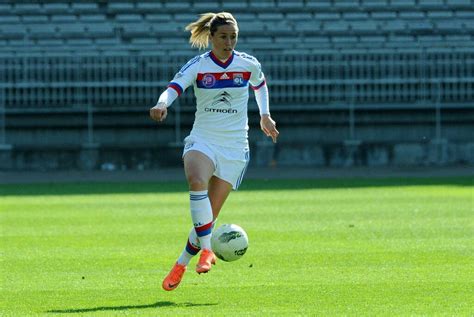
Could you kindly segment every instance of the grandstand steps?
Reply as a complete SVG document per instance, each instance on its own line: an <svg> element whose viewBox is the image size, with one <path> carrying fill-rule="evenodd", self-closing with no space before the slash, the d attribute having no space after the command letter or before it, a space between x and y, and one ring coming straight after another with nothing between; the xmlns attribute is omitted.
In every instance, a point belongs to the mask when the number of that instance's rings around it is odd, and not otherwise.
<svg viewBox="0 0 474 317"><path fill-rule="evenodd" d="M189 131L194 116L192 92L188 90L180 97L181 127L175 130L176 104L172 108L167 122L158 126L148 118L148 109L181 65L200 52L190 47L184 27L203 12L231 11L236 17L240 28L237 50L254 54L261 62L269 85L272 111L281 133L280 142L275 146L263 137L258 127L257 109L251 92L250 138L255 164L266 165L273 161L277 164L319 166L432 164L433 146L444 146L448 164L470 162L469 153L473 153L474 57L474 0L284 0L155 1L143 0L117 1L19 1L7 0L0 3L0 103L6 109L6 141L12 145L12 168L37 169L78 168L98 168L111 161L119 168L150 168L180 162L181 148L175 147ZM94 137L91 141L87 125L87 104L93 107ZM436 105L441 105L441 129L436 129ZM81 161L89 154L98 161Z"/></svg>
<svg viewBox="0 0 474 317"><path fill-rule="evenodd" d="M98 38L115 39L122 47L115 48L131 53L150 49L130 40L137 37L161 40L162 37L187 38L188 34L184 30L184 26L193 21L200 12L220 10L228 10L234 13L240 23L240 36L244 43L261 50L285 50L277 46L288 37L303 38L299 43L289 42L287 49L306 49L316 51L321 47L319 41L304 41L305 36L326 37L331 40L321 48L348 49L354 47L387 47L391 48L415 46L429 49L436 42L437 46L454 47L462 43L463 47L474 46L474 4L469 0L359 0L323 1L220 1L216 2L198 1L167 2L135 1L123 2L115 1L95 3L66 1L51 3L17 3L10 1L0 6L0 41L33 41L47 39L61 39L66 47L70 38L86 39L93 40ZM159 48L167 51L182 50L188 46L187 41L178 41L172 45L167 45ZM0 49L13 55L18 53L25 55L28 51L26 47L20 46L12 50L8 44ZM449 41L452 35L465 35L465 41ZM265 44L259 47L254 38L261 39L266 37ZM431 37L434 41L423 41L424 37ZM400 37L405 37L409 41L399 41ZM90 45L90 41L84 40L84 46ZM45 49L41 51L46 55L50 52ZM97 54L103 54L99 46Z"/></svg>
<svg viewBox="0 0 474 317"><path fill-rule="evenodd" d="M315 111L293 111L288 107L283 110L274 109L273 114L281 134L278 142L275 146L263 136L258 126L258 115L253 108L250 114L250 139L253 165L268 165L273 161L280 166L388 166L402 164L438 164L426 160L436 136L434 109L394 109L390 114L382 107L355 111L356 120L353 138L360 140L351 159L347 157L349 143L341 141L351 139L349 124L349 110L342 107L338 110L329 107ZM93 117L94 126L92 142L96 145L96 160L90 168L99 169L109 162L119 169L148 169L166 166L175 166L180 161L181 147L172 144L177 134L174 126L175 112L172 108L166 122L159 125L148 118L148 108L134 111L124 109L96 110ZM87 113L85 109L68 111L7 111L8 141L14 145L11 151L13 165L6 169L41 170L86 168L80 158L84 151L91 151L87 146L90 142L87 127ZM472 106L443 114L442 137L447 140L450 164L468 162L469 145L472 141L469 136L474 118ZM178 144L190 131L194 112L187 110L181 114L182 122Z"/></svg>
<svg viewBox="0 0 474 317"><path fill-rule="evenodd" d="M435 122L435 109L426 107L394 107L388 110L385 106L375 105L371 108L355 106L354 117L356 121L356 128L359 132L365 129L366 133L358 135L365 141L376 142L396 142L402 140L406 142L414 142L433 137ZM282 136L281 141L307 142L310 140L320 142L340 140L348 130L350 118L350 112L349 105L340 105L308 109L308 107L300 106L275 107L272 111L280 129L286 131ZM10 143L31 145L37 142L28 141L28 138L16 139L14 131L34 131L35 138L42 139L41 133L56 133L60 134L62 130L74 130L78 133L87 130L87 108L62 108L43 110L6 109L7 129L13 132L9 133ZM97 139L101 144L122 145L127 146L127 138L132 143L140 138L140 131L158 126L148 117L148 107L142 106L135 110L124 108L93 108L94 130L100 131L129 129L134 134L125 139L117 138L121 141L116 144L112 144L107 135L102 135L97 131ZM441 108L443 128L443 133L451 140L458 142L465 142L470 140L472 136L468 132L474 120L474 108L469 104L464 107L449 107L445 106ZM182 132L183 137L190 129L194 119L194 108L186 107L180 112ZM167 121L159 126L160 131L174 130L176 110L170 107ZM249 124L259 133L258 125L259 119L255 106L250 105ZM81 138L63 138L59 144L82 144ZM412 136L402 134L409 128L416 132ZM55 140L46 137L41 143L47 145ZM384 132L375 134L371 129L376 127ZM170 139L164 138L159 143L164 146ZM310 130L319 131L315 134L307 134ZM427 129L432 132L426 134ZM139 141L146 143L146 139ZM340 131L335 133L330 131Z"/></svg>

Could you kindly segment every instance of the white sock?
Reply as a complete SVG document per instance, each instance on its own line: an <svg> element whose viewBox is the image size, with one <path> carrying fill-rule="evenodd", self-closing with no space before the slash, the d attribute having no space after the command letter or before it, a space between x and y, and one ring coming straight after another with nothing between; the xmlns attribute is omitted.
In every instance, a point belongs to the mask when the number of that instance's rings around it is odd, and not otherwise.
<svg viewBox="0 0 474 317"><path fill-rule="evenodd" d="M213 216L212 209L208 195L208 190L202 191L190 191L190 205L191 215L196 233L202 249L211 249L211 241L210 243L212 228Z"/></svg>

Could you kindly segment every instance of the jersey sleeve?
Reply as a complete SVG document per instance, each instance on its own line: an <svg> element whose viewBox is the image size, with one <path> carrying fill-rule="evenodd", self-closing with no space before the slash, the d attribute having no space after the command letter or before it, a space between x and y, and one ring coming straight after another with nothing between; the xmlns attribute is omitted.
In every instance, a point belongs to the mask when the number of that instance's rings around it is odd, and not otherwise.
<svg viewBox="0 0 474 317"><path fill-rule="evenodd" d="M255 60L251 74L249 82L250 82L250 87L255 90L256 90L265 85L265 77L260 64L257 60Z"/></svg>
<svg viewBox="0 0 474 317"><path fill-rule="evenodd" d="M178 94L178 96L182 94L185 90L195 82L197 74L198 67L200 56L197 56L186 63L179 71L174 77L169 84L168 87L174 89Z"/></svg>

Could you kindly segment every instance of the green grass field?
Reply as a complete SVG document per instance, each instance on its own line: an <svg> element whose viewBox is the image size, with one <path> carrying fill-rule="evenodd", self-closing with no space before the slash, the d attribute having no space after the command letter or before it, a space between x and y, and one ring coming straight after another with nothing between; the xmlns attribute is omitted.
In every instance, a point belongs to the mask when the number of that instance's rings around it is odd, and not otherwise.
<svg viewBox="0 0 474 317"><path fill-rule="evenodd" d="M473 182L467 178L416 179L245 181L240 190L231 194L217 223L237 223L247 230L250 242L249 250L241 260L231 263L219 262L208 275L194 273L194 258L180 287L171 293L161 290L161 282L183 248L191 225L185 183L77 184L43 185L0 185L1 259L1 299L0 316L181 316L237 316L241 315L268 316L330 316L339 315L362 316L472 316L474 312L474 268Z"/></svg>

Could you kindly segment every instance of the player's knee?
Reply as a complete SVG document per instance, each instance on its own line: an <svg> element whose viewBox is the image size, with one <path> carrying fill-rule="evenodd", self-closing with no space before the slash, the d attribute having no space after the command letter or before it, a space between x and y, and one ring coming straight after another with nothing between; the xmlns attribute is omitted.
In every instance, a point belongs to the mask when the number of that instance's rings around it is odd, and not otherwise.
<svg viewBox="0 0 474 317"><path fill-rule="evenodd" d="M192 190L196 191L201 190L207 190L208 186L208 180L198 175L190 175L192 176L188 176L188 181L189 189Z"/></svg>

